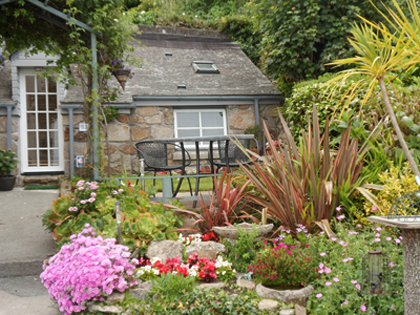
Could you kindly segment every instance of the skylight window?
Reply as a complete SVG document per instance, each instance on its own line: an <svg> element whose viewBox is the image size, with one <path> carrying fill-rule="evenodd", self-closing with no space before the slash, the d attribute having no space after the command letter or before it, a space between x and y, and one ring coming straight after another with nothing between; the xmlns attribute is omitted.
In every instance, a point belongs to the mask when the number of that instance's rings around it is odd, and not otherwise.
<svg viewBox="0 0 420 315"><path fill-rule="evenodd" d="M192 64L193 68L196 73L220 73L220 71L219 71L214 63L209 61L193 61Z"/></svg>

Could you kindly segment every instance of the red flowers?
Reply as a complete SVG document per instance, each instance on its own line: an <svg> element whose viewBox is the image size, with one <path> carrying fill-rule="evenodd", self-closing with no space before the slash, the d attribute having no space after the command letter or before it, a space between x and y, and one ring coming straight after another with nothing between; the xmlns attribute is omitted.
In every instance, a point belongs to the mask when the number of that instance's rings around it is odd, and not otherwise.
<svg viewBox="0 0 420 315"><path fill-rule="evenodd" d="M217 237L215 236L213 232L209 232L211 233L204 234L202 237L202 240L205 241L212 241L212 240L216 242L218 242L219 241Z"/></svg>

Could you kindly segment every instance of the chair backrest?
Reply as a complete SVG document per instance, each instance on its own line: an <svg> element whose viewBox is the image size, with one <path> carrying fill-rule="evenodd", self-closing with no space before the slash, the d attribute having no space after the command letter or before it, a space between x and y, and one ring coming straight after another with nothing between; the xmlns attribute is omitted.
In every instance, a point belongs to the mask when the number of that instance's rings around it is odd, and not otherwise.
<svg viewBox="0 0 420 315"><path fill-rule="evenodd" d="M164 167L168 165L168 143L158 143L151 141L141 141L134 145L138 153L139 158L144 160L145 165L150 168L157 168Z"/></svg>
<svg viewBox="0 0 420 315"><path fill-rule="evenodd" d="M218 141L219 158L222 163L226 163L229 159L229 165L236 165L238 160L241 162L250 162L250 160L246 153L238 146L237 146L235 142L231 140L226 141ZM245 149L250 149L252 139L246 139L244 140L238 140Z"/></svg>

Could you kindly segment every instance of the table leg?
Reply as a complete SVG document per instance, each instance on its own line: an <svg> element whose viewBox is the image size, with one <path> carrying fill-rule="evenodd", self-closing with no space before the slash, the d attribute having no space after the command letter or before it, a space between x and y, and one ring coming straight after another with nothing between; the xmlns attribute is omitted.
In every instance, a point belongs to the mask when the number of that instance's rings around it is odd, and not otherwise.
<svg viewBox="0 0 420 315"><path fill-rule="evenodd" d="M197 141L195 142L196 152L196 175L201 175L200 174L200 156L199 141ZM196 178L196 185L195 192L195 196L198 196L199 186L200 177L198 176ZM193 208L196 208L197 202L197 200L193 202Z"/></svg>
<svg viewBox="0 0 420 315"><path fill-rule="evenodd" d="M186 173L186 159L185 154L184 143L182 142L181 141L180 146L182 150L182 164L181 175L185 175ZM182 184L184 178L182 177L181 177L179 182L175 191L173 191L173 197L176 197Z"/></svg>

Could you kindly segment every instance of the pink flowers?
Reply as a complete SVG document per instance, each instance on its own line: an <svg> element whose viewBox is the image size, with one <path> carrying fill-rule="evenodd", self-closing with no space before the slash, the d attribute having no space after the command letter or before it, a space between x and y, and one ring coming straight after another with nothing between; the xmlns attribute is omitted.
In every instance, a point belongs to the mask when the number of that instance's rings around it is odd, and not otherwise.
<svg viewBox="0 0 420 315"><path fill-rule="evenodd" d="M340 280L336 277L333 278L333 279L335 282L339 282Z"/></svg>
<svg viewBox="0 0 420 315"><path fill-rule="evenodd" d="M328 286L332 285L332 283L330 282L326 282L325 285Z"/></svg>
<svg viewBox="0 0 420 315"><path fill-rule="evenodd" d="M361 305L360 308L364 313L367 309L365 305Z"/></svg>
<svg viewBox="0 0 420 315"><path fill-rule="evenodd" d="M320 256L325 256L327 254L323 252L324 253L320 253Z"/></svg>
<svg viewBox="0 0 420 315"><path fill-rule="evenodd" d="M316 298L321 298L323 296L322 293L318 293L316 296Z"/></svg>
<svg viewBox="0 0 420 315"><path fill-rule="evenodd" d="M340 215L336 217L338 220L341 220L345 218L345 216L344 215Z"/></svg>
<svg viewBox="0 0 420 315"><path fill-rule="evenodd" d="M351 280L352 285L353 284L356 284L357 282L357 280Z"/></svg>
<svg viewBox="0 0 420 315"><path fill-rule="evenodd" d="M352 257L348 257L348 258L343 259L344 264L345 263L349 261L354 260Z"/></svg>
<svg viewBox="0 0 420 315"><path fill-rule="evenodd" d="M49 261L44 263L41 279L48 291L51 297L57 301L61 312L68 314L75 312L80 312L86 309L86 301L97 299L106 294L110 294L115 290L122 292L136 283L135 279L132 277L135 269L135 264L139 262L134 258L130 264L129 260L130 254L127 247L115 244L115 239L103 239L101 236L93 237L93 231L88 224L81 234L71 236L71 244L65 245L61 248L60 252L53 256Z"/></svg>
<svg viewBox="0 0 420 315"><path fill-rule="evenodd" d="M397 244L401 243L400 239L396 239L394 240Z"/></svg>
<svg viewBox="0 0 420 315"><path fill-rule="evenodd" d="M361 288L360 284L356 284L355 287L359 290L361 290Z"/></svg>

